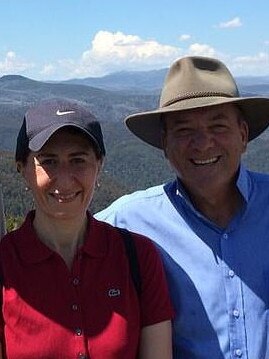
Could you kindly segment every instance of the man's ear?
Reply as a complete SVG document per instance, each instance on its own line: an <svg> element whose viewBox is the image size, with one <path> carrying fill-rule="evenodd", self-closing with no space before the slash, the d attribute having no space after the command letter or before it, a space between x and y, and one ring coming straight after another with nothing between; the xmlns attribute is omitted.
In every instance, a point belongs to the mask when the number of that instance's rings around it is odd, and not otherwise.
<svg viewBox="0 0 269 359"><path fill-rule="evenodd" d="M249 128L247 123L245 122L247 121L242 121L241 126L242 139L243 147L243 152L245 152L247 148L249 133Z"/></svg>
<svg viewBox="0 0 269 359"><path fill-rule="evenodd" d="M164 154L165 158L167 158L167 149L166 151L167 145L167 139L166 132L163 130L161 134L161 141L162 147Z"/></svg>

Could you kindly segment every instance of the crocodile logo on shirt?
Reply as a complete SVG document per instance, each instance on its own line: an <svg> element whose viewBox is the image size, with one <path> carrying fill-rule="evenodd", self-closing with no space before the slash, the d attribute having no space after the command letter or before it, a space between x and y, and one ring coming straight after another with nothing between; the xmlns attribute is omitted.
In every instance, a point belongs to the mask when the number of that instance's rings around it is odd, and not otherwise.
<svg viewBox="0 0 269 359"><path fill-rule="evenodd" d="M120 289L112 288L108 290L108 296L111 297L115 297L120 296L121 292L120 293Z"/></svg>

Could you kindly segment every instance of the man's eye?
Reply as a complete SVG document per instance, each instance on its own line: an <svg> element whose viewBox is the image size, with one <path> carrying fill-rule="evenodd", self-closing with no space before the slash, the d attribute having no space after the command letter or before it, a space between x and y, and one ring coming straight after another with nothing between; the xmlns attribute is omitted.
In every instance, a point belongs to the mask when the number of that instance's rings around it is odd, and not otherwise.
<svg viewBox="0 0 269 359"><path fill-rule="evenodd" d="M192 130L189 128L179 128L175 131L177 135L182 136L186 136L190 134L191 134Z"/></svg>
<svg viewBox="0 0 269 359"><path fill-rule="evenodd" d="M217 124L213 126L212 125L212 129L217 132L219 131L222 132L220 131L225 131L227 128L228 127L224 124Z"/></svg>
<svg viewBox="0 0 269 359"><path fill-rule="evenodd" d="M76 158L73 158L72 161L73 163L78 164L85 163L86 162L84 158L78 158L80 157Z"/></svg>

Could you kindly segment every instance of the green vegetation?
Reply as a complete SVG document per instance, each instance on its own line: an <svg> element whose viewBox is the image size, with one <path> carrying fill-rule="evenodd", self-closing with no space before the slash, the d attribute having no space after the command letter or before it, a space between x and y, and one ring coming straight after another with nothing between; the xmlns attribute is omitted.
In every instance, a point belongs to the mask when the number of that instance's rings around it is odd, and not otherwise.
<svg viewBox="0 0 269 359"><path fill-rule="evenodd" d="M117 90L111 91L100 88L95 88L79 84L57 83L46 83L35 81L19 76L5 76L0 79L0 152L0 181L3 190L5 209L7 220L7 226L9 230L14 229L21 222L25 215L33 206L31 194L25 190L25 186L21 177L17 172L14 161L14 150L18 131L23 119L24 114L28 108L38 101L53 97L61 97L73 99L83 102L91 107L92 111L101 121L104 134L107 152L103 173L100 180L101 186L96 192L90 208L93 213L105 207L118 197L129 192L165 182L174 177L161 151L145 144L129 132L123 123L123 118L128 114L158 107L158 82L151 83L149 77L147 91L136 87L135 92L131 85L128 91L128 75L124 74L124 81L121 81L119 73L119 79L107 79L111 82L105 84L104 88L111 87L112 83ZM263 135L251 143L244 158L249 168L262 172L269 172L269 164L267 157L269 146L268 136L269 132L265 131ZM245 96L254 94L261 95L269 93L269 85L255 85L250 78L250 86L242 85L241 91ZM141 78L135 84L141 84Z"/></svg>

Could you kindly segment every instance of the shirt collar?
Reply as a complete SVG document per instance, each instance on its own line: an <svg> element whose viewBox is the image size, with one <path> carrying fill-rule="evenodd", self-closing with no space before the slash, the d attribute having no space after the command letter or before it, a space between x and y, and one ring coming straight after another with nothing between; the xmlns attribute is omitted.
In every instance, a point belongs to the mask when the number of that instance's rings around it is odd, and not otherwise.
<svg viewBox="0 0 269 359"><path fill-rule="evenodd" d="M247 170L243 164L240 164L237 181L236 180L236 185L239 191L247 204L248 200L249 201L251 189L251 185ZM193 207L189 197L182 183L179 178L177 178L176 189L176 195L181 197L185 199L189 206Z"/></svg>
<svg viewBox="0 0 269 359"><path fill-rule="evenodd" d="M249 175L247 170L243 164L241 164L239 170L238 178L236 183L237 187L245 201L246 201L246 204L249 201L251 193L251 183Z"/></svg>
<svg viewBox="0 0 269 359"><path fill-rule="evenodd" d="M94 218L88 213L88 228L84 244L81 249L83 251L92 257L101 257L105 256L108 250L108 235L106 232L106 227L103 222L98 221Z"/></svg>
<svg viewBox="0 0 269 359"><path fill-rule="evenodd" d="M16 236L15 243L19 250L20 255L23 260L28 263L37 263L45 260L54 254L54 252L42 242L41 242L37 236L34 228L33 223L35 212L31 210L28 214L24 222L20 228L16 231L12 232L12 236ZM108 238L105 233L105 228L101 224L101 223L96 220L87 212L88 220L88 228L84 244L81 248L81 251L86 253L90 256L95 257L103 257L107 253L108 247Z"/></svg>
<svg viewBox="0 0 269 359"><path fill-rule="evenodd" d="M10 234L15 237L14 243L18 248L21 257L25 262L30 263L37 263L41 261L45 260L53 254L53 251L40 241L37 236L35 230L33 226L33 222L35 214L35 211L30 211L21 227L17 230Z"/></svg>

